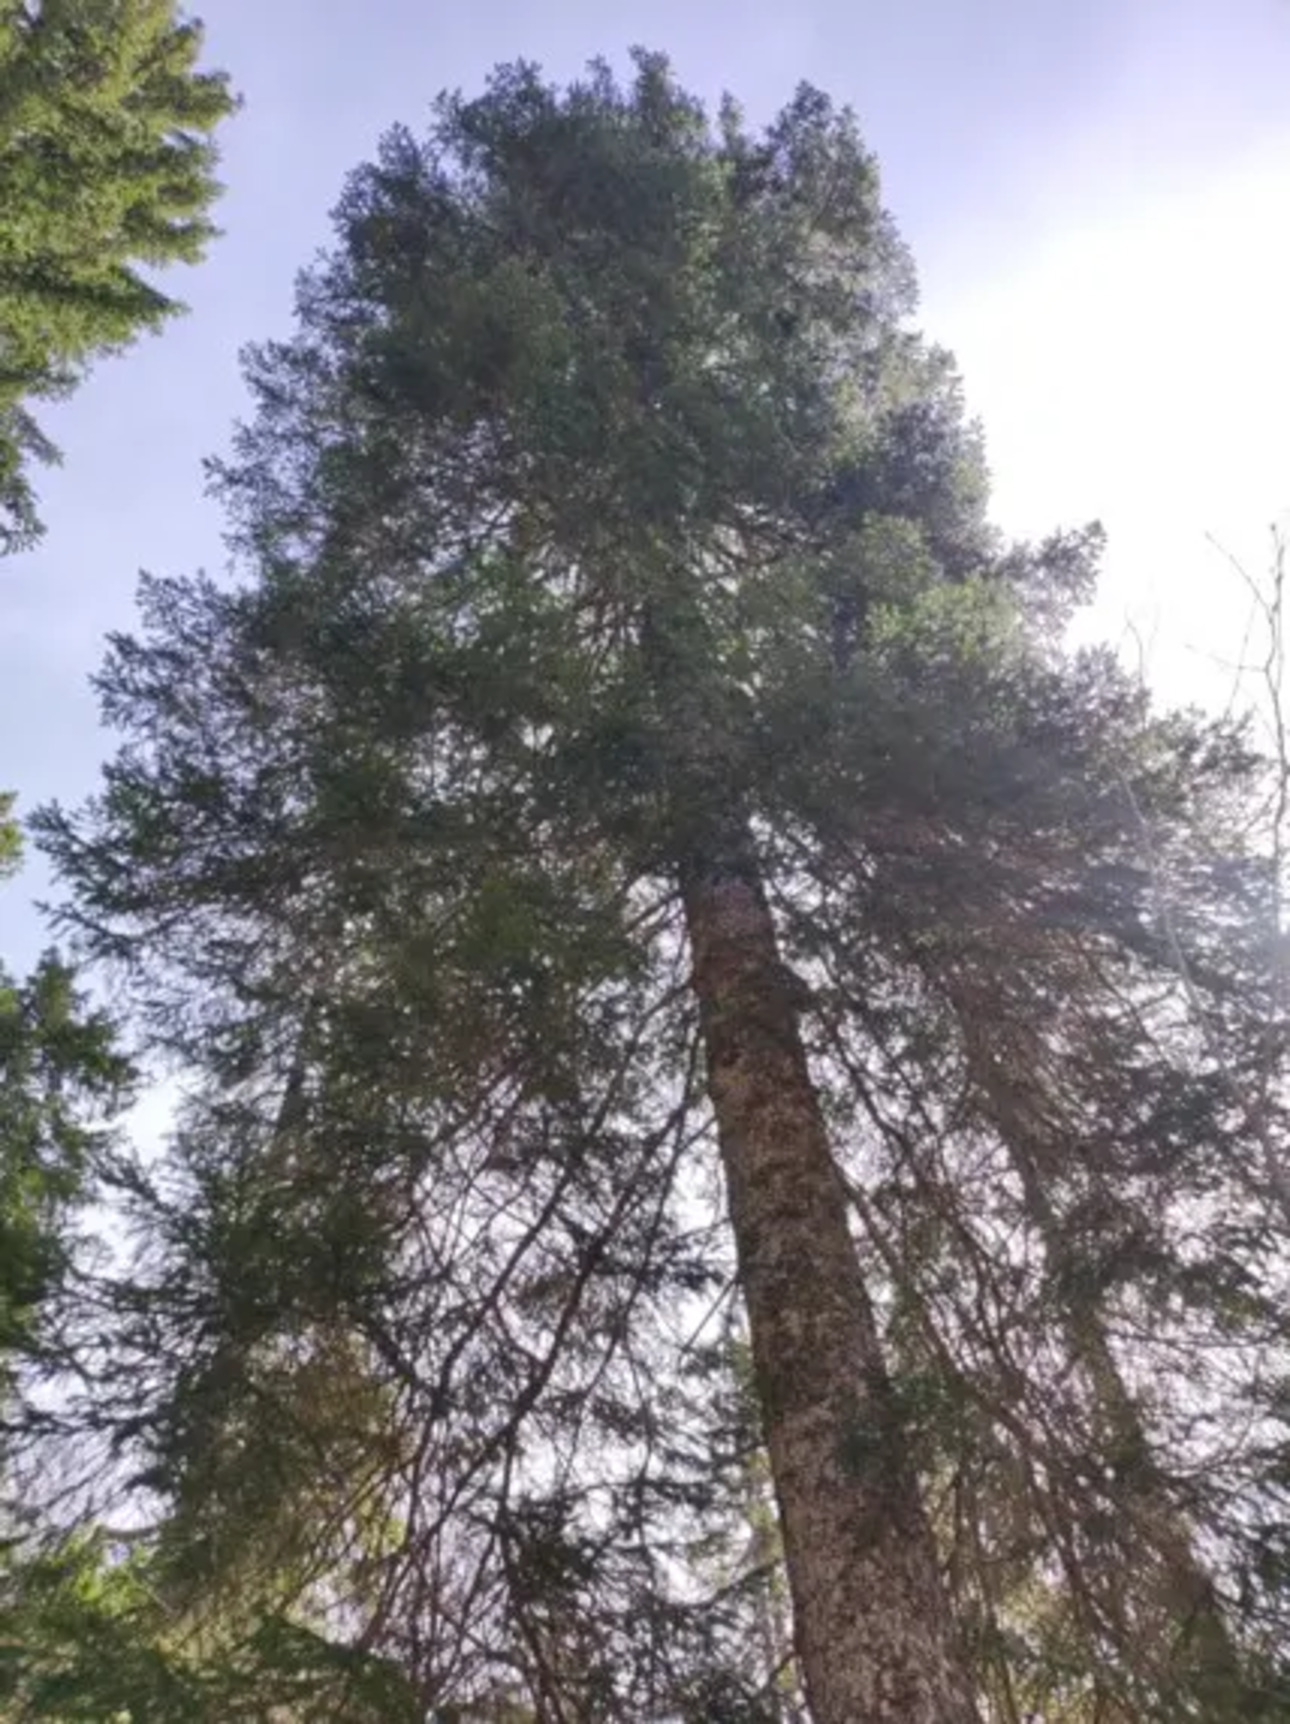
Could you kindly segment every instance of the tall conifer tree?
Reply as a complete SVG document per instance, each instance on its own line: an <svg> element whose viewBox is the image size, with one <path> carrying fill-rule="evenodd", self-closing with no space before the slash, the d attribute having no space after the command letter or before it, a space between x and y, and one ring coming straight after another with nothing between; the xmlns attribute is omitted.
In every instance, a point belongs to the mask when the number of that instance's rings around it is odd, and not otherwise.
<svg viewBox="0 0 1290 1724"><path fill-rule="evenodd" d="M1275 1717L1285 1587L1274 1530L1285 1519L1275 1374L1285 1337L1262 1162L1232 1087L1249 1020L1229 1004L1269 927L1270 867L1239 827L1261 771L1238 727L1158 716L1106 655L1062 656L1060 623L1091 581L1095 533L1009 549L987 527L981 457L948 360L911 332L912 279L852 120L808 88L757 138L728 103L714 128L657 57L640 54L629 90L602 67L563 93L523 65L500 70L481 99L444 99L427 142L396 131L340 203L335 253L302 283L297 333L251 359L256 412L218 473L246 583L150 580L142 632L115 641L101 689L127 740L92 809L41 820L91 951L125 967L150 1034L196 1074L166 1162L126 1180L141 1270L97 1295L117 1313L87 1418L163 1505L153 1549L155 1594L231 1668L296 1653L343 1718L345 1682L396 1681L413 1715L495 1720L882 1721ZM1215 1405L1224 1392L1258 1410L1239 1442Z"/></svg>

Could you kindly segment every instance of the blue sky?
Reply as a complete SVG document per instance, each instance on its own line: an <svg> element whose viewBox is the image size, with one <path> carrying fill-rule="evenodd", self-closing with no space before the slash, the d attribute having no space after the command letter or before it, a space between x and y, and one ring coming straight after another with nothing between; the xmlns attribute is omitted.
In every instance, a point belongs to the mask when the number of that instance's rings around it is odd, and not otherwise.
<svg viewBox="0 0 1290 1724"><path fill-rule="evenodd" d="M588 0L475 0L207 0L208 62L229 68L247 103L225 138L223 237L202 269L171 280L193 315L97 373L72 402L45 417L67 460L41 481L49 537L36 553L0 565L0 785L18 787L24 805L89 793L107 748L88 683L107 629L130 627L137 570L172 572L222 565L219 516L202 494L201 457L222 449L242 402L238 347L289 327L293 274L322 243L341 180L396 119L418 125L444 85L476 89L494 62L524 55L565 79L598 53L621 65L632 42L667 51L686 85L712 100L728 88L760 123L806 78L854 107L883 168L886 198L913 249L924 285L923 326L959 354L971 401L984 417L1003 524L1026 532L1103 515L1114 538L1097 626L1113 634L1131 612L1151 642L1154 669L1172 694L1202 673L1197 643L1217 650L1241 603L1203 536L1208 530L1257 558L1266 526L1290 500L1290 0L807 0L794 6L697 0L609 5ZM29 962L45 938L30 901L49 887L36 859L0 896L0 954L16 969Z"/></svg>

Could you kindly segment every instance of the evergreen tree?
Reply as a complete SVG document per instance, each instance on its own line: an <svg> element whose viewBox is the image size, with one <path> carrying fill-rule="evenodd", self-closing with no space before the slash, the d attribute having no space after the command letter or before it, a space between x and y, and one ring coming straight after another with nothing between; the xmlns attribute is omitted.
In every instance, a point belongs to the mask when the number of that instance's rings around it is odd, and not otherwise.
<svg viewBox="0 0 1290 1724"><path fill-rule="evenodd" d="M183 309L154 285L147 272L174 262L196 263L214 232L208 213L215 196L213 132L234 106L224 74L197 71L201 28L177 17L174 0L0 0L0 551L25 548L41 531L28 473L28 462L57 456L32 416L31 402L67 395L95 358L118 351Z"/></svg>
<svg viewBox="0 0 1290 1724"><path fill-rule="evenodd" d="M65 1225L90 1183L95 1147L94 1110L115 1107L128 1081L128 1067L113 1047L111 1031L102 1015L84 1010L67 967L50 954L27 982L17 986L0 971L0 1358L6 1362L41 1351L40 1319L57 1287L68 1259Z"/></svg>
<svg viewBox="0 0 1290 1724"><path fill-rule="evenodd" d="M103 1014L87 1009L68 968L51 953L21 985L0 972L0 1707L6 1718L112 1716L114 1705L93 1713L75 1704L76 1682L52 1681L43 1706L19 1705L25 1679L60 1639L77 1647L71 1663L94 1668L93 1693L110 1697L130 1638L124 1620L111 1626L126 1578L103 1564L102 1541L94 1535L66 1539L34 1513L25 1466L33 1436L59 1429L58 1396L46 1393L75 1361L65 1321L76 1277L78 1234L85 1209L99 1187L108 1143L107 1125L127 1092L132 1076ZM155 1662L146 1640L135 1642L134 1662Z"/></svg>
<svg viewBox="0 0 1290 1724"><path fill-rule="evenodd" d="M13 793L0 793L0 883L16 871L20 863L22 847L20 827L12 812L15 799Z"/></svg>
<svg viewBox="0 0 1290 1724"><path fill-rule="evenodd" d="M256 413L218 474L246 581L148 580L141 633L116 639L100 687L126 742L91 809L37 822L74 894L68 915L95 956L120 966L152 1041L193 1075L166 1160L122 1175L138 1265L95 1283L83 1429L108 1439L132 1501L159 1504L147 1541L148 1584L206 1661L271 1689L270 1644L377 1662L420 1716L484 1720L895 1721L1275 1718L1287 1619L1284 1305L1264 1149L1280 1120L1240 1105L1275 872L1244 824L1264 771L1238 726L1158 715L1106 655L1060 653L1061 622L1091 582L1095 533L1009 549L987 527L981 457L948 360L911 332L912 279L852 120L807 88L760 139L727 103L714 127L651 55L624 91L603 68L562 94L524 65L500 70L480 100L444 99L427 142L396 131L340 203L336 252L302 282L297 333L251 358ZM337 1689L308 1716L352 1716Z"/></svg>

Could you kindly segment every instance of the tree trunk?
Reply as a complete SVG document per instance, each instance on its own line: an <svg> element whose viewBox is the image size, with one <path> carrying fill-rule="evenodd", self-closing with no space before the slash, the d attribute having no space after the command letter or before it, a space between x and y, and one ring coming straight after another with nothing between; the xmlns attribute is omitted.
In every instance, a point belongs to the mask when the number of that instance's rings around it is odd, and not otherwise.
<svg viewBox="0 0 1290 1724"><path fill-rule="evenodd" d="M790 976L779 959L773 922L745 836L730 843L695 847L681 882L706 1054L707 1080L718 1129L795 1617L795 1638L814 1724L970 1724L977 1714L965 1665L957 1654L953 1627L895 1396L883 1362L879 1333L847 1220L847 1206L801 1042Z"/></svg>

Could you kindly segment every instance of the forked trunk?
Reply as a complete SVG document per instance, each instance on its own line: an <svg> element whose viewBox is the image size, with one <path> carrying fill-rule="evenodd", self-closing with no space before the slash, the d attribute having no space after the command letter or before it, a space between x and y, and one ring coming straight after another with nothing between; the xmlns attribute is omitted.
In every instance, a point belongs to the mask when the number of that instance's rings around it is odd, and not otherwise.
<svg viewBox="0 0 1290 1724"><path fill-rule="evenodd" d="M708 1085L718 1128L794 1611L796 1644L814 1724L968 1724L977 1717L971 1685L959 1655L933 1544L847 1217L847 1204L806 1062L788 973L781 964L772 920L755 865L742 839L720 853L692 859L681 881L706 1053Z"/></svg>

